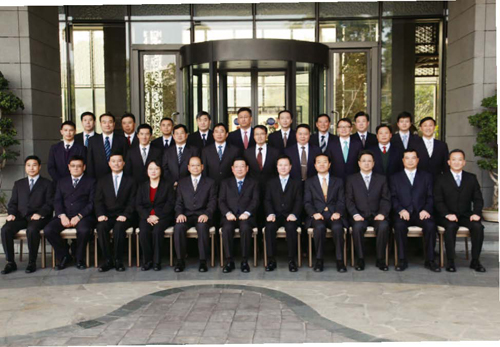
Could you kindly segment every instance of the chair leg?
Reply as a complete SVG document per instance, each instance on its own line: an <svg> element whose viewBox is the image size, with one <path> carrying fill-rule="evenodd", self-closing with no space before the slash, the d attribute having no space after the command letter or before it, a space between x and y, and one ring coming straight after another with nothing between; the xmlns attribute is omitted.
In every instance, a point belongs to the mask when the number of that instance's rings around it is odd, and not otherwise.
<svg viewBox="0 0 500 347"><path fill-rule="evenodd" d="M46 243L44 235L42 235L41 238L42 257L41 264L42 262L42 268L43 270L46 266Z"/></svg>
<svg viewBox="0 0 500 347"><path fill-rule="evenodd" d="M346 235L344 232L344 266L347 266L347 248L346 239Z"/></svg>
<svg viewBox="0 0 500 347"><path fill-rule="evenodd" d="M309 243L308 241L309 253L309 267L312 268L312 235L308 234L308 239Z"/></svg>
<svg viewBox="0 0 500 347"><path fill-rule="evenodd" d="M140 255L139 240L139 236L140 235L136 234L136 266L139 267L140 265Z"/></svg>
<svg viewBox="0 0 500 347"><path fill-rule="evenodd" d="M52 268L55 268L55 257L54 250L51 246L52 265Z"/></svg>
<svg viewBox="0 0 500 347"><path fill-rule="evenodd" d="M386 266L389 266L389 245L387 242L386 249L386 254L385 258L386 262Z"/></svg>
<svg viewBox="0 0 500 347"><path fill-rule="evenodd" d="M131 267L132 265L132 234L128 236L128 266Z"/></svg>
<svg viewBox="0 0 500 347"><path fill-rule="evenodd" d="M219 229L220 241L220 266L222 267L224 266L223 251L223 239L221 229Z"/></svg>
<svg viewBox="0 0 500 347"><path fill-rule="evenodd" d="M94 242L94 265L96 269L98 266L98 246L97 233L95 233Z"/></svg>
<svg viewBox="0 0 500 347"><path fill-rule="evenodd" d="M90 240L87 244L86 251L86 265L88 269L90 266Z"/></svg>
<svg viewBox="0 0 500 347"><path fill-rule="evenodd" d="M23 260L23 239L20 239L20 262L24 261Z"/></svg>
<svg viewBox="0 0 500 347"><path fill-rule="evenodd" d="M468 237L464 237L465 242L466 256L466 260L469 260L469 256L468 241Z"/></svg>
<svg viewBox="0 0 500 347"><path fill-rule="evenodd" d="M170 262L170 266L173 267L173 235L174 234L170 235L169 240L170 253L169 257Z"/></svg>
<svg viewBox="0 0 500 347"><path fill-rule="evenodd" d="M301 244L301 233L298 233L298 248L297 246L298 252L298 266L301 267L302 267L302 261Z"/></svg>
<svg viewBox="0 0 500 347"><path fill-rule="evenodd" d="M394 254L395 266L398 266L398 259L397 244L395 238L394 239Z"/></svg>
<svg viewBox="0 0 500 347"><path fill-rule="evenodd" d="M257 234L253 237L254 249L254 267L257 267L258 263L258 251L257 238Z"/></svg>
<svg viewBox="0 0 500 347"><path fill-rule="evenodd" d="M214 267L215 265L215 236L213 233L211 236L210 234L211 244L211 267Z"/></svg>
<svg viewBox="0 0 500 347"><path fill-rule="evenodd" d="M439 234L439 243L440 261L440 267L443 268L444 266L444 257L443 240L443 235L441 234Z"/></svg>
<svg viewBox="0 0 500 347"><path fill-rule="evenodd" d="M264 267L267 267L268 262L267 255L267 248L265 234L265 228L263 228L263 244L264 256L263 254L264 260Z"/></svg>
<svg viewBox="0 0 500 347"><path fill-rule="evenodd" d="M355 266L354 265L354 250L353 237L352 232L350 237L351 241L351 267Z"/></svg>

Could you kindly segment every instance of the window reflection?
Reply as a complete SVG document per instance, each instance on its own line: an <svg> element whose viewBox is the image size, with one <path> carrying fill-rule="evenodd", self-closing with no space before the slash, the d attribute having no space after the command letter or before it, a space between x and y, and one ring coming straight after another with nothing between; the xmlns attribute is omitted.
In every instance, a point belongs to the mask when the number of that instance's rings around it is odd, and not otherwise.
<svg viewBox="0 0 500 347"><path fill-rule="evenodd" d="M154 22L132 22L132 44L190 44L190 22L164 22L160 23Z"/></svg>
<svg viewBox="0 0 500 347"><path fill-rule="evenodd" d="M239 39L245 39L252 38L252 22L203 22L195 24L195 42L200 42L216 40Z"/></svg>
<svg viewBox="0 0 500 347"><path fill-rule="evenodd" d="M257 22L256 28L257 32L257 38L270 39L289 39L307 41L315 41L315 21L291 22L272 22Z"/></svg>
<svg viewBox="0 0 500 347"><path fill-rule="evenodd" d="M322 22L320 24L320 42L348 42L371 41L378 41L378 19L368 20L346 20Z"/></svg>

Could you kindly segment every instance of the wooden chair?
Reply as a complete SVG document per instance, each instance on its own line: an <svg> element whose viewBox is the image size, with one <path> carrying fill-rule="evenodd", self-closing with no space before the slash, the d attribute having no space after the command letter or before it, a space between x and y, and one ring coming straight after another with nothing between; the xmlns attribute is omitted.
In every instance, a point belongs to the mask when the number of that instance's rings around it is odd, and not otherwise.
<svg viewBox="0 0 500 347"><path fill-rule="evenodd" d="M311 268L313 267L312 260L312 247L313 249L312 242L313 238L314 230L313 228L308 228L308 242L309 250L308 254L309 260L309 267ZM347 265L347 254L346 235L347 231L345 227L344 230L344 265ZM333 234L331 230L332 229L327 228L326 237L327 238L333 238Z"/></svg>
<svg viewBox="0 0 500 347"><path fill-rule="evenodd" d="M298 238L298 253L297 257L298 261L298 266L300 267L302 266L301 247L301 228L299 227L297 228ZM265 229L267 228L263 228L263 235L264 257L264 267L267 267L268 262L267 259L267 247L265 235ZM277 231L277 238L286 238L286 231L284 227L280 227Z"/></svg>
<svg viewBox="0 0 500 347"><path fill-rule="evenodd" d="M423 248L424 250L424 257L426 260L426 250L424 236L422 228L421 228L417 226L410 226L408 229L408 237L420 237L422 238L422 242L424 246ZM394 230L393 229L394 235L394 250L395 266L399 265L398 264L398 255L397 244ZM443 255L443 252L442 243L440 239L439 246L440 258L442 259ZM442 267L442 260L440 266Z"/></svg>
<svg viewBox="0 0 500 347"><path fill-rule="evenodd" d="M376 238L377 235L375 230L373 226L368 226L366 231L364 235L365 238ZM349 228L349 229L351 240L351 266L354 266L355 254L353 239L352 231L352 227ZM389 266L389 243L388 241L386 248L386 265Z"/></svg>
<svg viewBox="0 0 500 347"><path fill-rule="evenodd" d="M132 265L132 240L134 229L131 227L126 230L126 236L128 239L128 266L131 267ZM98 266L98 235L97 230L94 230L94 243L95 241L94 248L94 256L95 268L99 267ZM110 236L113 237L113 229L111 229L110 232Z"/></svg>
<svg viewBox="0 0 500 347"><path fill-rule="evenodd" d="M258 264L258 257L257 242L258 228L253 228L252 231L252 235L254 246L254 266L255 268ZM219 229L220 239L220 266L222 267L224 266L224 262L223 241L223 237L222 228ZM239 238L241 237L240 233L239 228L235 228L234 238Z"/></svg>
<svg viewBox="0 0 500 347"><path fill-rule="evenodd" d="M77 238L77 233L76 228L70 228L68 229L64 229L60 234L63 239L69 239L76 240ZM90 265L90 239L87 244L86 251L86 263L87 269ZM54 250L53 247L51 252L52 258L52 267L55 268L55 257Z"/></svg>
<svg viewBox="0 0 500 347"><path fill-rule="evenodd" d="M23 241L28 239L27 238L27 229L21 229L14 237L15 240L20 240L20 244L19 257L21 263L23 260ZM41 267L44 268L46 267L46 243L43 230L41 230L40 233L41 241L41 253L42 251Z"/></svg>
<svg viewBox="0 0 500 347"><path fill-rule="evenodd" d="M470 231L467 227L461 226L460 226L457 232L456 238L464 238L465 244L466 256L466 260L469 260L469 255L468 238L471 238ZM440 266L444 268L444 238L445 228L441 226L438 226L439 241L440 247Z"/></svg>

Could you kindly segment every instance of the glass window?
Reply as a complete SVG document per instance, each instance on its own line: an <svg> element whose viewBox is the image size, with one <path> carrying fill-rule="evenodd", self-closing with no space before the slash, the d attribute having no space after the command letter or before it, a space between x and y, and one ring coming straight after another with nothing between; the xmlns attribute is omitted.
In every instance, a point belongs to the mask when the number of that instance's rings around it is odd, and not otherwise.
<svg viewBox="0 0 500 347"><path fill-rule="evenodd" d="M293 22L274 22L257 22L257 38L272 39L288 39L308 41L315 41L315 21Z"/></svg>
<svg viewBox="0 0 500 347"><path fill-rule="evenodd" d="M72 17L73 20L124 20L127 15L127 10L125 5L106 5L102 6L69 6L68 11L68 16Z"/></svg>
<svg viewBox="0 0 500 347"><path fill-rule="evenodd" d="M285 89L285 72L283 71L258 72L258 109L257 124L267 126L269 133L279 129L279 125L277 121L277 114L286 108Z"/></svg>
<svg viewBox="0 0 500 347"><path fill-rule="evenodd" d="M252 4L248 3L225 3L223 4L198 4L194 5L194 20L221 19L252 19Z"/></svg>
<svg viewBox="0 0 500 347"><path fill-rule="evenodd" d="M292 19L311 18L315 18L315 4L311 2L312 3L263 3L257 4L257 12L256 19L268 19L272 18L277 19Z"/></svg>
<svg viewBox="0 0 500 347"><path fill-rule="evenodd" d="M296 114L297 124L301 124L304 123L309 124L310 122L309 118L310 100L310 82L312 71L313 65L308 63L297 63L296 66Z"/></svg>
<svg viewBox="0 0 500 347"><path fill-rule="evenodd" d="M331 17L361 17L378 16L378 2L322 2L319 5L319 14L320 18Z"/></svg>
<svg viewBox="0 0 500 347"><path fill-rule="evenodd" d="M190 22L134 22L131 24L132 28L132 44L190 44Z"/></svg>
<svg viewBox="0 0 500 347"><path fill-rule="evenodd" d="M246 107L251 108L251 100L252 96L251 85L251 72L229 72L227 75L227 110L229 131L236 130L238 125L237 118L237 110L242 107Z"/></svg>
<svg viewBox="0 0 500 347"><path fill-rule="evenodd" d="M139 5L131 6L131 20L190 20L190 5L186 4L169 5L165 5Z"/></svg>
<svg viewBox="0 0 500 347"><path fill-rule="evenodd" d="M371 41L378 41L378 19L368 19L366 20L353 20L329 21L320 23L320 42L348 42Z"/></svg>
<svg viewBox="0 0 500 347"><path fill-rule="evenodd" d="M216 40L239 39L252 38L252 22L202 22L196 24L195 29L195 42L200 42Z"/></svg>
<svg viewBox="0 0 500 347"><path fill-rule="evenodd" d="M197 114L201 111L205 111L210 112L210 86L209 63L194 65L192 67L193 104L193 115L192 115L194 130L195 132L197 129L197 123L195 118Z"/></svg>
<svg viewBox="0 0 500 347"><path fill-rule="evenodd" d="M382 43L381 56L381 123L391 123L392 113L392 20L382 20L382 24L381 39Z"/></svg>
<svg viewBox="0 0 500 347"><path fill-rule="evenodd" d="M68 90L67 71L68 67L67 63L66 24L63 22L59 24L59 33L60 51L61 89L62 113L62 118L63 122L70 119L70 116L67 108L69 103L68 96Z"/></svg>
<svg viewBox="0 0 500 347"><path fill-rule="evenodd" d="M430 15L437 15L442 16L444 13L444 6L442 1L396 1L392 2L386 1L388 2L383 2L383 16L407 16Z"/></svg>

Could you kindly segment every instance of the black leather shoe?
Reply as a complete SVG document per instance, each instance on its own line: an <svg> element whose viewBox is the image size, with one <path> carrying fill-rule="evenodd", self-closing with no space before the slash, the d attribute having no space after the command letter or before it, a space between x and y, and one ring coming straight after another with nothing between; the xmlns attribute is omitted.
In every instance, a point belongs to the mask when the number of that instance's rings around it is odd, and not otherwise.
<svg viewBox="0 0 500 347"><path fill-rule="evenodd" d="M235 269L235 265L233 261L228 261L224 267L223 268L223 273L229 273L233 270Z"/></svg>
<svg viewBox="0 0 500 347"><path fill-rule="evenodd" d="M36 271L36 262L29 262L25 270L25 273L32 273Z"/></svg>
<svg viewBox="0 0 500 347"><path fill-rule="evenodd" d="M297 272L298 270L298 268L296 262L292 260L293 261L290 261L288 265L290 273L291 272Z"/></svg>
<svg viewBox="0 0 500 347"><path fill-rule="evenodd" d="M455 265L454 260L448 260L447 263L446 271L449 272L456 272L456 268Z"/></svg>
<svg viewBox="0 0 500 347"><path fill-rule="evenodd" d="M250 268L249 265L247 261L242 261L241 264L241 271L245 273L246 273L250 272Z"/></svg>
<svg viewBox="0 0 500 347"><path fill-rule="evenodd" d="M337 271L343 273L345 273L347 270L343 260L337 260Z"/></svg>
<svg viewBox="0 0 500 347"><path fill-rule="evenodd" d="M60 262L60 263L55 266L55 270L60 271L58 270L63 270L68 264L68 263L72 261L72 257L68 255L68 256L63 257L63 258Z"/></svg>
<svg viewBox="0 0 500 347"><path fill-rule="evenodd" d="M83 261L77 261L76 267L80 270L83 270L87 268L86 263Z"/></svg>
<svg viewBox="0 0 500 347"><path fill-rule="evenodd" d="M120 260L115 260L115 267L116 271L121 272L125 271L126 270L124 265L122 261Z"/></svg>
<svg viewBox="0 0 500 347"><path fill-rule="evenodd" d="M274 260L270 260L268 263L268 264L265 269L265 271L273 271L277 266L276 262Z"/></svg>
<svg viewBox="0 0 500 347"><path fill-rule="evenodd" d="M406 260L402 259L401 258L398 262L398 264L395 268L396 271L404 271L408 266L408 264Z"/></svg>
<svg viewBox="0 0 500 347"><path fill-rule="evenodd" d="M385 260L377 260L376 265L376 267L380 269L382 271L388 271L389 269L385 262Z"/></svg>
<svg viewBox="0 0 500 347"><path fill-rule="evenodd" d="M356 264L355 269L357 271L363 271L365 267L365 264L364 259L358 259Z"/></svg>
<svg viewBox="0 0 500 347"><path fill-rule="evenodd" d="M1 274L5 275L17 270L17 266L15 262L8 262L5 266L4 270L1 271Z"/></svg>
<svg viewBox="0 0 500 347"><path fill-rule="evenodd" d="M434 272L441 272L441 270L439 266L433 261L425 261L424 265L425 267L425 268L429 269Z"/></svg>
<svg viewBox="0 0 500 347"><path fill-rule="evenodd" d="M114 266L113 262L109 261L107 261L107 262L100 267L99 267L98 271L101 272L106 272L113 268L114 268Z"/></svg>
<svg viewBox="0 0 500 347"><path fill-rule="evenodd" d="M475 270L477 272L486 272L486 270L479 261L480 260L472 260L470 266L470 268Z"/></svg>
<svg viewBox="0 0 500 347"><path fill-rule="evenodd" d="M317 259L313 270L316 272L322 272L323 270L323 260Z"/></svg>
<svg viewBox="0 0 500 347"><path fill-rule="evenodd" d="M153 270L156 271L160 271L162 267L160 263L155 263L153 266Z"/></svg>
<svg viewBox="0 0 500 347"><path fill-rule="evenodd" d="M208 270L208 268L205 260L200 260L199 268L199 272L207 272Z"/></svg>
<svg viewBox="0 0 500 347"><path fill-rule="evenodd" d="M142 271L147 271L151 269L153 265L152 262L146 262L146 263L142 265L141 270Z"/></svg>
<svg viewBox="0 0 500 347"><path fill-rule="evenodd" d="M180 273L178 272L183 272L185 268L185 264L183 260L178 260L174 269L175 272Z"/></svg>

